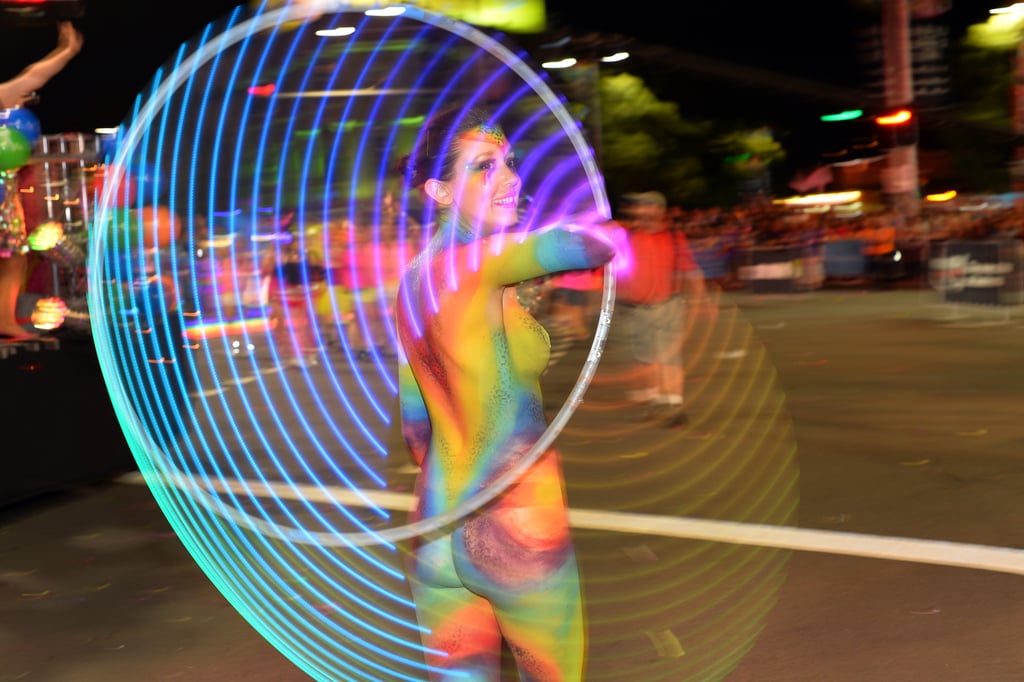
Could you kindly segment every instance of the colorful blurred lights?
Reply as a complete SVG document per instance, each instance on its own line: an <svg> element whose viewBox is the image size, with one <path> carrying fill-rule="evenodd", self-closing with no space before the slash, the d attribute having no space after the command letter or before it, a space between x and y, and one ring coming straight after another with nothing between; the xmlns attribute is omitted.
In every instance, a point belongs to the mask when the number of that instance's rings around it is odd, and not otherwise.
<svg viewBox="0 0 1024 682"><path fill-rule="evenodd" d="M367 16L385 17L394 16L399 16L405 13L405 8L400 6L392 6L390 7L386 7L367 10L363 13Z"/></svg>
<svg viewBox="0 0 1024 682"><path fill-rule="evenodd" d="M57 297L50 297L48 298L42 298L37 301L34 309L31 315L31 321L34 327L41 330L53 330L58 328L63 324L67 311L67 306L61 298Z"/></svg>
<svg viewBox="0 0 1024 682"><path fill-rule="evenodd" d="M571 58L566 58L559 60L542 62L541 67L545 69L565 69L577 65L577 59L569 57Z"/></svg>
<svg viewBox="0 0 1024 682"><path fill-rule="evenodd" d="M906 109L902 109L889 114L877 116L875 121L880 125L901 125L909 122L912 118L912 112Z"/></svg>
<svg viewBox="0 0 1024 682"><path fill-rule="evenodd" d="M343 37L351 35L355 32L355 28L349 26L347 27L341 27L330 29L320 29L315 32L316 35L322 37Z"/></svg>
<svg viewBox="0 0 1024 682"><path fill-rule="evenodd" d="M64 229L60 223L53 221L49 221L39 225L36 229L31 232L27 239L30 249L37 252L46 251L53 248L64 236Z"/></svg>
<svg viewBox="0 0 1024 682"><path fill-rule="evenodd" d="M836 122L854 120L861 118L863 115L863 110L859 109L852 109L830 114L823 115L819 117L822 122Z"/></svg>
<svg viewBox="0 0 1024 682"><path fill-rule="evenodd" d="M601 58L601 61L605 63L611 63L623 61L629 58L630 54L624 51L620 51L610 55Z"/></svg>
<svg viewBox="0 0 1024 682"><path fill-rule="evenodd" d="M269 97L275 92L276 86L272 83L262 85L250 86L247 90L248 94L254 96L260 96Z"/></svg>

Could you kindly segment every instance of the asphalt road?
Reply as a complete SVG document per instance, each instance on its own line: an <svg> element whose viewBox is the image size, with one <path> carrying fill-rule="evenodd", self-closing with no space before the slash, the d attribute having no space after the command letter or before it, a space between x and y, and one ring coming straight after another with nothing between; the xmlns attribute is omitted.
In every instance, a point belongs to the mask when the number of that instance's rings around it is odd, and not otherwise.
<svg viewBox="0 0 1024 682"><path fill-rule="evenodd" d="M868 291L853 288L784 295L726 294L716 319L696 328L686 343L688 428L670 429L651 424L624 401L625 354L614 325L593 382L557 440L564 458L590 627L588 680L727 680L734 682L1010 681L1023 679L1024 547L1021 447L1022 325L1015 311L947 307L930 290ZM416 679L421 673L411 658L399 552L293 545L273 539L262 545L231 544L233 523L212 524L200 505L172 524L166 514L190 508L165 485L157 497L130 472L3 509L0 519L0 681L97 682L101 680L288 681L308 678L281 650L312 666L332 661L325 679ZM311 488L213 495L213 504L234 500L250 517L262 509L271 528L315 522L341 484L306 506ZM589 347L557 345L557 360L545 378L549 409L555 418L583 365ZM384 430L382 448L393 456L379 466L393 511L405 505L414 471L401 459L395 432ZM346 366L333 364L308 374L290 369L295 395L326 395ZM251 381L240 374L216 401L227 414L255 400ZM288 442L273 440L254 452L236 480L250 480ZM277 392L264 398L282 414L310 413L311 405L286 406ZM401 513L382 521L357 512L350 523L401 526ZM326 458L307 472L310 481L325 480ZM105 396L97 391L98 419L111 419ZM111 447L124 447L109 428L100 431ZM289 420L274 438L302 430ZM278 468L295 472L300 460L289 459ZM237 561L218 564L208 558L231 554ZM167 442L188 442L180 433L167 433ZM47 457L45 446L37 447L27 456Z"/></svg>

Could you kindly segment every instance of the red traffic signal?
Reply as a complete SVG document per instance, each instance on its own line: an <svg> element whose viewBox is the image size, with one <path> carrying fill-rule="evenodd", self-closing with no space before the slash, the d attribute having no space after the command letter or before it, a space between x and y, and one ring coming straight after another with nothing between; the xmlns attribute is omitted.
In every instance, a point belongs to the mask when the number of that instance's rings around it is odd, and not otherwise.
<svg viewBox="0 0 1024 682"><path fill-rule="evenodd" d="M913 113L908 109L900 109L889 113L877 116L875 119L878 124L884 126L899 126L909 124L913 118Z"/></svg>
<svg viewBox="0 0 1024 682"><path fill-rule="evenodd" d="M881 145L887 148L912 145L918 142L918 129L917 118L911 109L901 108L875 116L875 121L879 128L878 138Z"/></svg>

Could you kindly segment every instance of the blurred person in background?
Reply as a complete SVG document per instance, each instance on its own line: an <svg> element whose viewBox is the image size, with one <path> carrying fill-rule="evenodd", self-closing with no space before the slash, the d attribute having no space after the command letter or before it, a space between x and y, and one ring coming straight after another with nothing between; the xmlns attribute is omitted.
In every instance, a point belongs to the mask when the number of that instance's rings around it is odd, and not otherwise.
<svg viewBox="0 0 1024 682"><path fill-rule="evenodd" d="M624 330L632 361L627 397L630 402L643 408L646 420L670 427L684 427L689 421L684 405L685 378L683 347L686 332L696 314L716 310L709 302L703 274L696 262L684 231L670 228L666 213L666 198L661 192L650 191L623 195L621 204L622 224L627 230L632 267L617 272L617 290L616 313Z"/></svg>
<svg viewBox="0 0 1024 682"><path fill-rule="evenodd" d="M864 241L864 252L868 260L868 273L876 283L890 277L890 272L894 270L894 266L899 264L895 259L897 232L895 225L895 212L887 211L881 214L864 218L857 236Z"/></svg>
<svg viewBox="0 0 1024 682"><path fill-rule="evenodd" d="M326 273L322 255L315 245L315 241L307 239L301 233L302 227L294 221L294 212L288 212L283 220L283 238L280 247L268 251L261 268L261 280L267 283L267 302L270 309L268 320L278 356L288 366L301 368L315 366L320 348L318 322L311 305L326 289Z"/></svg>
<svg viewBox="0 0 1024 682"><path fill-rule="evenodd" d="M0 181L4 184L3 197L0 207L0 338L11 341L29 340L37 337L17 322L17 301L25 280L28 248L27 239L29 232L19 194L17 178L18 168L0 170ZM81 50L82 36L70 22L59 22L58 27L58 44L49 54L28 66L11 79L0 83L0 109L13 109L31 103L37 96L36 92L64 67Z"/></svg>

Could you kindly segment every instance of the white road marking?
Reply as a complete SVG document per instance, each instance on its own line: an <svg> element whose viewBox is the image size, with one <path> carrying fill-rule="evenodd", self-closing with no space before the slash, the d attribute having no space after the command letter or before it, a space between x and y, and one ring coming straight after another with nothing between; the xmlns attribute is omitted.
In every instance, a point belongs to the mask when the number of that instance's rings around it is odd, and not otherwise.
<svg viewBox="0 0 1024 682"><path fill-rule="evenodd" d="M188 394L189 398L211 397L227 392L225 387L232 386L239 386L254 382L258 380L258 376L249 374L250 375L244 375L237 379L228 379L223 381L220 387L201 391L195 391ZM260 374L272 374L282 372L280 365L267 368L263 368L258 370Z"/></svg>
<svg viewBox="0 0 1024 682"><path fill-rule="evenodd" d="M905 561L1010 573L1024 575L1024 550L993 546L899 537L694 518L581 509L571 509L569 522L576 528L711 541L880 559ZM368 501L380 508L396 511L410 511L415 499L411 494L369 490L356 491L337 487L223 479L211 482L212 492L230 492L263 497L364 507ZM134 472L117 477L118 482L130 484L146 484L142 473Z"/></svg>

